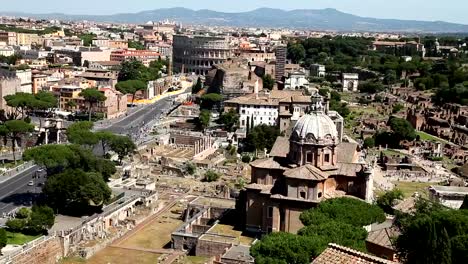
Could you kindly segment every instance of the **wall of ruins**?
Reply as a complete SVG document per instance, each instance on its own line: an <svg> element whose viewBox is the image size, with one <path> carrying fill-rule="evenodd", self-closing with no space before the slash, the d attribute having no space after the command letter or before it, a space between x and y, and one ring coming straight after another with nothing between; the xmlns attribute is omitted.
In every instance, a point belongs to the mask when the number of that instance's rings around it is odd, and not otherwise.
<svg viewBox="0 0 468 264"><path fill-rule="evenodd" d="M64 256L63 251L61 240L59 237L54 235L49 237L44 236L29 243L23 246L23 247L19 253L12 257L7 257L3 259L0 259L0 263L30 264L55 264L58 260Z"/></svg>
<svg viewBox="0 0 468 264"><path fill-rule="evenodd" d="M227 242L223 242L208 240L200 239L197 244L196 249L196 256L203 256L207 257L220 255L224 253L225 251L231 247L232 247L232 243ZM226 240L233 239L233 237L226 237Z"/></svg>

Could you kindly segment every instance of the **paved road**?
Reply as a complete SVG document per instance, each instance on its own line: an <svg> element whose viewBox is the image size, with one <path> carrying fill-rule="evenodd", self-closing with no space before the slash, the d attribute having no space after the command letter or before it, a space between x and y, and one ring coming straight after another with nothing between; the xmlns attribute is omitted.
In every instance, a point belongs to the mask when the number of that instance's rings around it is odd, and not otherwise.
<svg viewBox="0 0 468 264"><path fill-rule="evenodd" d="M43 184L46 180L46 176L42 175L38 178L34 178L32 177L43 173L36 173L40 167L34 165L33 167L20 173L20 174L0 184L0 218L4 213L8 213L17 207L22 206L28 206L32 205L33 200L38 197L42 190L41 183ZM34 182L33 186L29 186L28 184L31 180Z"/></svg>
<svg viewBox="0 0 468 264"><path fill-rule="evenodd" d="M128 135L135 139L139 138L141 135L141 129L147 124L153 120L158 119L163 115L170 109L172 105L174 100L174 96L162 99L152 104L146 105L142 107L128 116L106 128L96 128L99 130L103 130L110 131L117 134Z"/></svg>

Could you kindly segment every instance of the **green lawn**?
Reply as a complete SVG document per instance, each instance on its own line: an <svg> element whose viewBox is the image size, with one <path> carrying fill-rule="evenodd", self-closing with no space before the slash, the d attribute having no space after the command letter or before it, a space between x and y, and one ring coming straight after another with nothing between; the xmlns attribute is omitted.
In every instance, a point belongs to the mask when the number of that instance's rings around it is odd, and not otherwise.
<svg viewBox="0 0 468 264"><path fill-rule="evenodd" d="M421 140L432 141L446 143L448 143L448 141L442 139L435 136L429 134L425 132L419 131L418 132L417 130L416 135L419 135Z"/></svg>
<svg viewBox="0 0 468 264"><path fill-rule="evenodd" d="M40 237L40 235L36 236L32 236L26 235L19 233L15 233L7 231L7 244L20 245L22 245L31 241L39 237Z"/></svg>
<svg viewBox="0 0 468 264"><path fill-rule="evenodd" d="M392 183L396 184L395 185L395 188L400 189L403 193L405 197L410 197L416 192L418 192L422 197L427 198L428 198L428 187L432 185L437 185L437 183L417 182L402 182L396 181Z"/></svg>

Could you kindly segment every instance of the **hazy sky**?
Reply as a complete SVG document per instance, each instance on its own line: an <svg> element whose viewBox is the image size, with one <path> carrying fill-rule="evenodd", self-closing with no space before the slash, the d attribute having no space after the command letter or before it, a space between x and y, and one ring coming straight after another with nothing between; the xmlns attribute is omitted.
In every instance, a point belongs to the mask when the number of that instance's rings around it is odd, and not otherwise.
<svg viewBox="0 0 468 264"><path fill-rule="evenodd" d="M185 7L193 9L209 9L228 12L248 11L260 7L267 7L287 9L310 9L335 8L341 11L368 17L426 20L438 20L468 24L468 0L348 0L167 0L163 1L159 0L80 0L76 1L58 0L0 0L0 11L20 11L32 13L43 13L56 12L74 14L110 14L124 12L133 12L170 7Z"/></svg>

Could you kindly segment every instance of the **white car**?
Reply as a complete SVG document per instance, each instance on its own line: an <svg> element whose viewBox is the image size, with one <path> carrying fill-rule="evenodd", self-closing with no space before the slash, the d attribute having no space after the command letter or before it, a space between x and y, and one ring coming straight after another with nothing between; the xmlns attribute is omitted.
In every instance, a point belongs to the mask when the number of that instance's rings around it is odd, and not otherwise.
<svg viewBox="0 0 468 264"><path fill-rule="evenodd" d="M28 184L28 186L33 186L34 185L34 181L29 181Z"/></svg>

